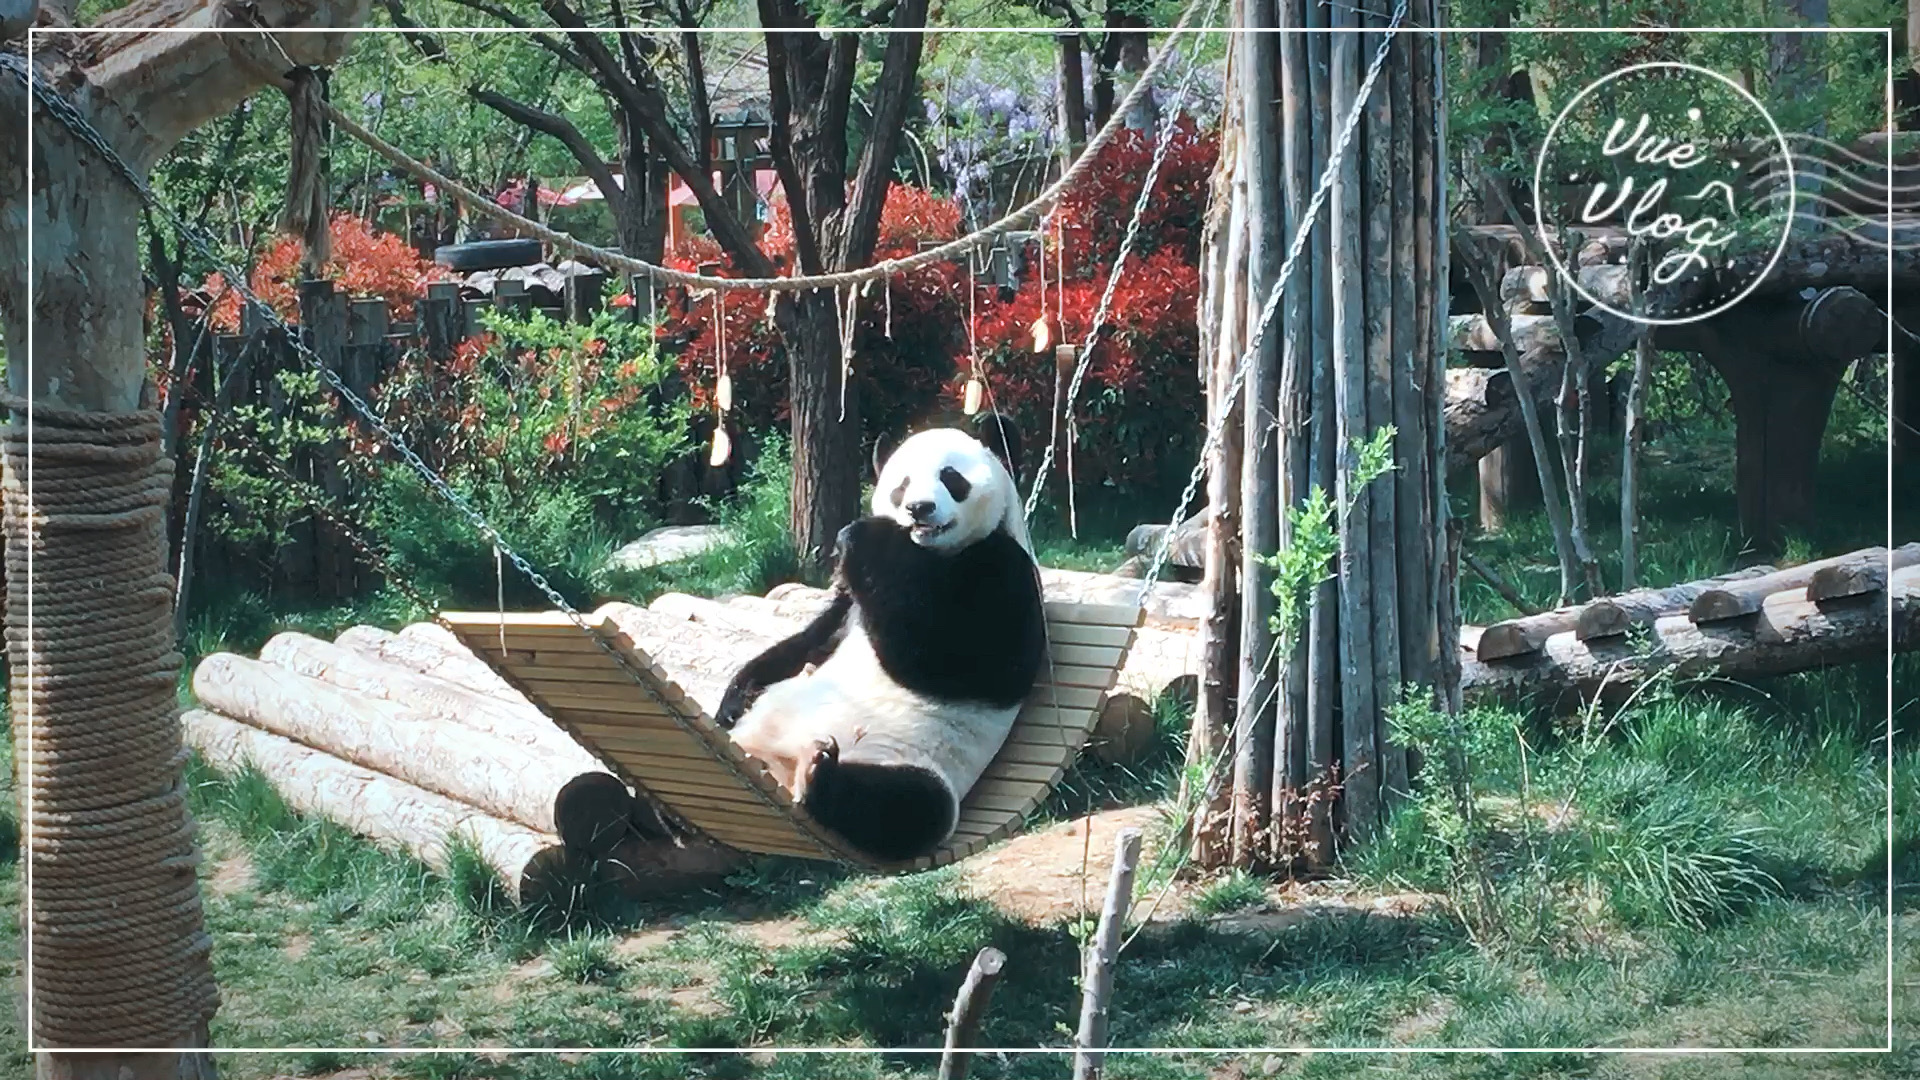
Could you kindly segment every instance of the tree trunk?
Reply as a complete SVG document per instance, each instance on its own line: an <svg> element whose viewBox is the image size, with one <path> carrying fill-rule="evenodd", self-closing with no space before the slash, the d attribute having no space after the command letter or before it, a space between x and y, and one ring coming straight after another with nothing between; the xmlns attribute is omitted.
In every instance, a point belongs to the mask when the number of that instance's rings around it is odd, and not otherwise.
<svg viewBox="0 0 1920 1080"><path fill-rule="evenodd" d="M37 430L36 529L28 536L14 494L8 496L8 580L26 588L24 557L36 552L33 628L18 603L6 609L23 818L39 822L27 857L33 882L28 1039L33 1046L203 1046L216 1001L193 866L194 850L178 771L182 747L177 715L163 488L155 485L161 434L145 385L142 294L138 196L113 168L41 109L33 133L34 183L27 184L26 90L10 75L0 76L0 315L10 356L8 391L36 403L35 416L15 411L5 452L10 485L25 471L23 437L30 423ZM284 35L279 60L268 58L266 36L131 33L89 39L72 53L55 46L36 53L47 75L136 170L145 170L190 130L225 112L288 65L332 62L344 48L341 34ZM54 1054L37 1061L43 1076L125 1079L212 1075L211 1060L201 1053ZM256 13L263 26L350 25L364 17L364 4L291 0ZM225 10L189 0L165 0L114 16L128 28L225 23ZM103 531L88 521L104 510L119 526Z"/></svg>
<svg viewBox="0 0 1920 1080"><path fill-rule="evenodd" d="M843 384L836 293L813 291L794 299L784 293L777 304L778 323L789 358L790 422L792 461L790 529L801 564L818 577L825 577L837 532L858 516L862 474L860 403L856 386Z"/></svg>
<svg viewBox="0 0 1920 1080"><path fill-rule="evenodd" d="M1207 602L1200 630L1201 676L1187 752L1187 765L1211 771L1228 747L1228 735L1233 725L1238 675L1240 486L1242 445L1239 403L1229 409L1224 393L1244 340L1248 294L1245 286L1246 210L1243 186L1237 182L1243 143L1229 124L1213 181L1213 207L1205 244L1209 289L1201 296L1203 322L1211 344L1205 381L1208 426L1220 425L1222 435L1207 464L1208 510L1201 591ZM1200 791L1186 791L1182 802L1196 806L1193 834L1196 861L1203 866L1219 865L1230 851L1230 829L1225 807L1212 800L1217 786L1203 780ZM1239 102L1229 92L1229 116L1238 116Z"/></svg>
<svg viewBox="0 0 1920 1080"><path fill-rule="evenodd" d="M1075 32L1056 35L1057 75L1060 86L1059 118L1066 141L1065 154L1069 161L1077 159L1088 137L1085 77L1080 33Z"/></svg>
<svg viewBox="0 0 1920 1080"><path fill-rule="evenodd" d="M910 32L926 25L927 0L902 0L896 5L879 78L871 91L873 120L848 189L849 111L859 47L855 34L818 35L814 16L788 0L759 0L762 26L804 32L768 35L768 77L773 117L772 150L792 216L798 266L804 274L868 266L920 58L923 36ZM857 393L843 376L840 325L844 300L839 292L781 293L774 317L789 358L793 479L790 524L800 563L817 577L826 574L837 532L859 514L863 434Z"/></svg>
<svg viewBox="0 0 1920 1080"><path fill-rule="evenodd" d="M1238 694L1232 796L1231 858L1236 866L1265 860L1259 846L1267 839L1275 748L1276 689L1273 572L1263 561L1280 549L1283 481L1279 445L1282 419L1291 420L1293 411L1282 400L1282 351L1287 335L1278 328L1262 337L1245 382L1241 486L1242 530ZM1283 169L1280 116L1278 111L1279 35L1269 32L1239 34L1236 42L1241 69L1243 182L1247 232L1246 275L1247 340L1251 337L1283 257L1287 174ZM1254 28L1274 28L1273 0L1242 0L1241 24Z"/></svg>
<svg viewBox="0 0 1920 1080"><path fill-rule="evenodd" d="M619 199L625 208L617 219L622 253L650 263L659 263L664 253L668 210L667 203L669 171L657 156L648 152L648 145L638 124L625 110L615 109L614 114L615 129L619 137L618 151L622 167L622 191L606 193L608 199Z"/></svg>
<svg viewBox="0 0 1920 1080"><path fill-rule="evenodd" d="M1369 835L1408 786L1411 763L1391 736L1386 716L1408 679L1429 685L1441 703L1454 700L1440 650L1448 634L1437 622L1446 590L1443 308L1437 293L1444 257L1436 207L1443 206L1436 67L1416 34L1403 35L1363 101L1357 97L1380 36L1303 34L1295 45L1279 39L1258 57L1235 54L1242 70L1259 63L1271 81L1242 104L1264 103L1273 131L1261 144L1281 151L1274 169L1249 169L1248 186L1272 185L1285 209L1281 225L1254 225L1272 253L1290 242L1347 119L1358 105L1364 120L1336 166L1321 220L1266 340L1283 344L1277 380L1250 368L1248 423L1277 428L1281 441L1270 463L1250 432L1244 491L1247 543L1261 543L1252 513L1283 514L1301 505L1312 485L1331 492L1339 560L1312 594L1295 652L1287 661L1271 753L1246 730L1252 760L1266 762L1277 837L1261 852L1282 865L1298 855L1322 864L1333 856L1326 806L1339 795L1344 833L1355 840ZM1278 25L1383 28L1385 21L1344 9L1284 0ZM1361 483L1357 445L1391 428L1391 480ZM1271 611L1242 602L1242 657L1263 653ZM1257 246L1249 250L1249 311L1267 300ZM1235 829L1257 829L1260 804L1241 797ZM1255 503L1262 484L1284 493L1283 504L1268 511ZM1258 709L1243 681L1241 710ZM1414 12L1416 26L1433 16Z"/></svg>

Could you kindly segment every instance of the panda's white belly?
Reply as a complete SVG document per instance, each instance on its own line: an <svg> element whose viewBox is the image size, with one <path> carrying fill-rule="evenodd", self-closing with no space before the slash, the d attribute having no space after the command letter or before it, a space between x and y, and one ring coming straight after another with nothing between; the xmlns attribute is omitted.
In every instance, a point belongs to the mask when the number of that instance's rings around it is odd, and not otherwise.
<svg viewBox="0 0 1920 1080"><path fill-rule="evenodd" d="M771 685L734 727L733 738L745 746L781 750L796 756L816 740L828 736L838 741L841 761L924 766L943 778L957 801L963 798L1004 744L1020 709L933 700L906 690L886 675L857 617L850 620L846 635L831 657L811 673Z"/></svg>

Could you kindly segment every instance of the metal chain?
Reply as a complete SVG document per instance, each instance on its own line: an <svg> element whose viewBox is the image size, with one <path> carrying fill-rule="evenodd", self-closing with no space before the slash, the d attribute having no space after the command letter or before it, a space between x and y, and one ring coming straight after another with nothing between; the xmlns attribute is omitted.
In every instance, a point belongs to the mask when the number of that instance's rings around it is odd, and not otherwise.
<svg viewBox="0 0 1920 1080"><path fill-rule="evenodd" d="M1125 263L1136 241L1144 214L1162 166L1171 147L1177 121L1200 66L1200 53L1205 39L1201 34L1195 34L1182 79L1175 94L1173 108L1162 113L1157 133L1155 151L1135 202L1130 220L1091 323L1083 339L1077 364L1063 401L1057 408L1070 419L1073 405L1089 368L1096 340L1108 316ZM1046 478L1055 460L1057 439L1050 439L1035 472L1035 478L1024 508L1024 517L1030 521L1036 509ZM1207 13L1205 22L1210 25L1219 7L1219 0L1214 0ZM1098 150L1090 148L1083 152L1083 160ZM1141 76L1142 85L1149 80L1149 73Z"/></svg>
<svg viewBox="0 0 1920 1080"><path fill-rule="evenodd" d="M1278 305L1347 149L1407 11L1407 0L1399 0L1377 51L1360 86L1341 133L1330 152L1320 180L1299 221L1284 260L1245 350L1239 358L1218 412L1209 426L1208 437L1174 514L1173 520L1158 541L1140 592L1142 602L1154 586L1169 554L1172 538L1205 473L1206 462L1220 443L1226 415L1230 412ZM1193 817L1208 805L1223 776L1222 765L1234 757L1232 750L1250 729L1252 720L1276 700L1281 684L1276 680L1259 709L1243 710L1229 731L1227 741L1209 771L1199 799L1178 826L1178 835L1184 835L1191 826ZM1139 936L1194 853L1192 844L1185 845L1172 870L1148 907L1147 913L1119 945L1122 952ZM1280 643L1276 641L1261 668L1264 678L1278 659Z"/></svg>
<svg viewBox="0 0 1920 1080"><path fill-rule="evenodd" d="M75 138L91 148L131 186L140 198L206 261L212 264L240 297L270 327L285 333L296 354L424 480L536 586L551 604L577 626L684 729L704 743L706 737L656 692L646 677L478 512L412 449L303 339L298 329L284 320L249 287L244 274L220 256L204 233L183 219L155 195L148 183L111 143L19 54L0 51L0 66L31 90L33 97ZM828 858L844 861L862 861L822 834L810 820L802 821L792 808L780 806L726 754L714 754L716 760L742 781L744 787L773 809L788 817ZM616 767L622 778L642 791L645 785Z"/></svg>
<svg viewBox="0 0 1920 1080"><path fill-rule="evenodd" d="M1152 589L1170 553L1172 539L1204 477L1208 460L1221 443L1226 416L1230 413L1284 293L1286 285L1307 242L1370 97L1408 8L1407 0L1399 0L1384 35L1359 88L1338 139L1329 152L1327 162L1313 194L1302 213L1281 266L1245 349L1237 362L1216 416L1211 422L1200 455L1176 507L1172 521L1157 542L1140 593L1142 602Z"/></svg>

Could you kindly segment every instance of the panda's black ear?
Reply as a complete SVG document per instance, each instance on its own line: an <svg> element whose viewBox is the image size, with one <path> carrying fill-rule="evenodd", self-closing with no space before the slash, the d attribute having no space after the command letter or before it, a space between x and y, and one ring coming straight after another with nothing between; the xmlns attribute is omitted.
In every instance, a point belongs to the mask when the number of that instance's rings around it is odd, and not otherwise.
<svg viewBox="0 0 1920 1080"><path fill-rule="evenodd" d="M883 432L876 438L873 448L871 463L873 480L877 483L885 464L901 440L892 433Z"/></svg>
<svg viewBox="0 0 1920 1080"><path fill-rule="evenodd" d="M976 417L976 438L998 458L1016 480L1020 477L1023 460L1023 442L1018 428L1010 418L997 413L983 412Z"/></svg>

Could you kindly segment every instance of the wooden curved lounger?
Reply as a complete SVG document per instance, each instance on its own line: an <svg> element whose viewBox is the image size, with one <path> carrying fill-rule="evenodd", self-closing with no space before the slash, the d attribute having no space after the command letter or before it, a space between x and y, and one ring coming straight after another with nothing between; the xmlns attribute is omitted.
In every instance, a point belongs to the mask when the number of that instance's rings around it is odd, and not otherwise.
<svg viewBox="0 0 1920 1080"><path fill-rule="evenodd" d="M797 806L758 760L743 753L694 700L610 619L585 616L598 633L587 633L560 612L521 613L471 612L442 615L461 641L620 777L711 838L747 852L841 861L881 870L922 870L967 857L1014 832L1049 793L1081 750L1134 640L1141 613L1138 605L1046 603L1051 660L999 754L963 803L956 833L942 850L909 863L877 863L847 848Z"/></svg>

